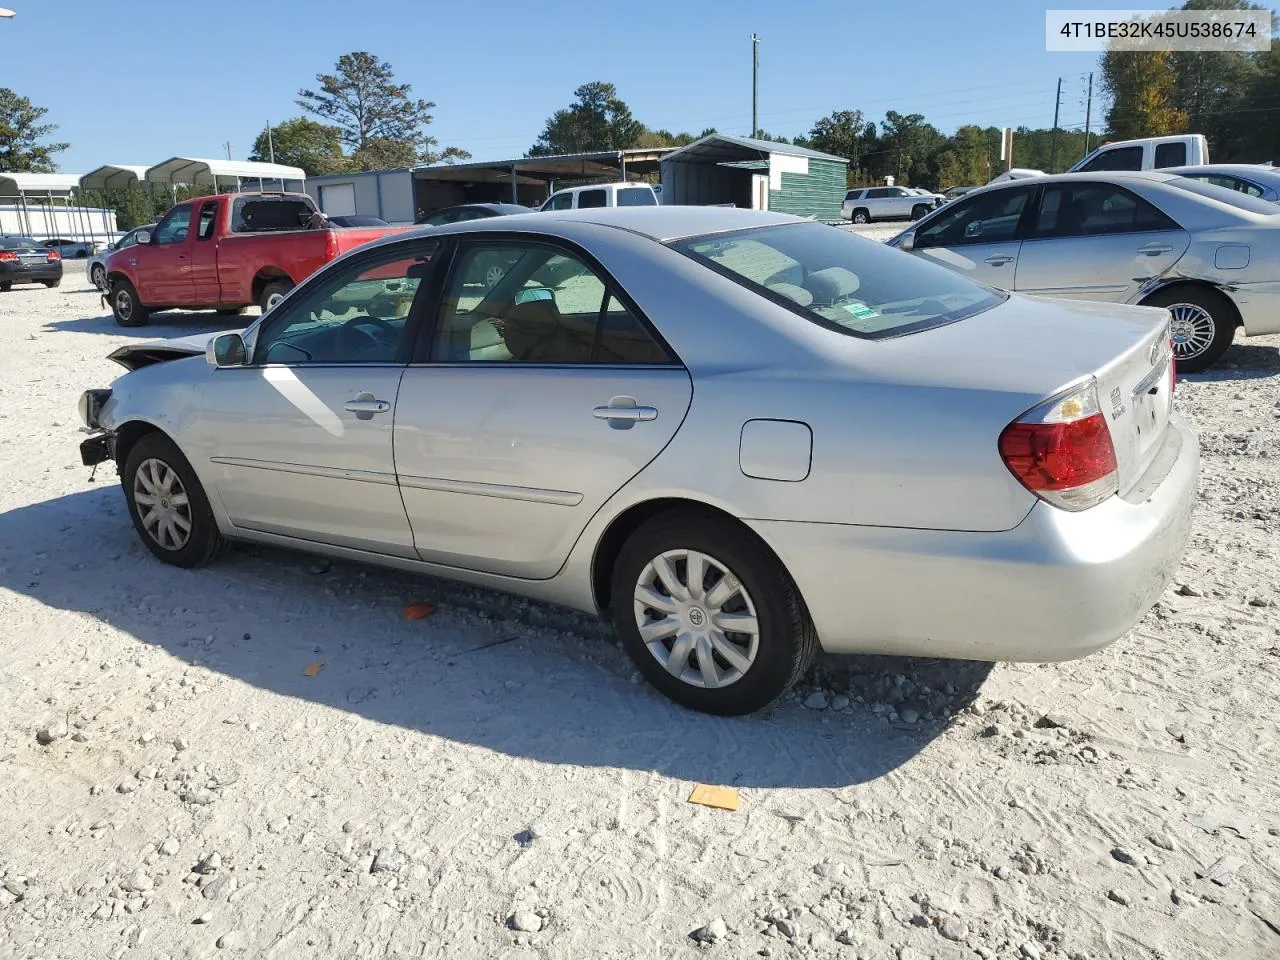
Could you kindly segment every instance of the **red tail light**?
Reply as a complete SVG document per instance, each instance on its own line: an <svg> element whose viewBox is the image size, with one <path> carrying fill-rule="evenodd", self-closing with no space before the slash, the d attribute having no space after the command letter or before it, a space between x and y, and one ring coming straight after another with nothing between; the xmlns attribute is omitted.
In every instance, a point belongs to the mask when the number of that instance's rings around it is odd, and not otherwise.
<svg viewBox="0 0 1280 960"><path fill-rule="evenodd" d="M50 250L47 255L47 262L53 262L61 260L61 255L58 251Z"/></svg>
<svg viewBox="0 0 1280 960"><path fill-rule="evenodd" d="M1061 394L1036 407L1006 427L999 439L999 450L1006 465L1018 480L1037 497L1066 510L1079 511L1094 506L1114 494L1118 489L1117 462L1108 426L1097 401L1096 384L1092 381Z"/></svg>
<svg viewBox="0 0 1280 960"><path fill-rule="evenodd" d="M19 257L16 252L8 250L0 250L0 262L11 262L18 261Z"/></svg>
<svg viewBox="0 0 1280 960"><path fill-rule="evenodd" d="M326 261L331 261L337 258L340 252L335 230L330 229L327 233L326 246L325 251Z"/></svg>

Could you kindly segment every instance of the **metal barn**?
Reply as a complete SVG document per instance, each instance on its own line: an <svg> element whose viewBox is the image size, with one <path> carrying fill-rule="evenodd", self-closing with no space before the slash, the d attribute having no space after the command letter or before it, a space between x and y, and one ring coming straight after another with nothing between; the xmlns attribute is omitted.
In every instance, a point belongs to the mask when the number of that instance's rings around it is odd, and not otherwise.
<svg viewBox="0 0 1280 960"><path fill-rule="evenodd" d="M674 205L727 205L755 209L765 209L823 220L838 220L846 186L847 159L790 144L713 133L667 155L661 160L662 203Z"/></svg>

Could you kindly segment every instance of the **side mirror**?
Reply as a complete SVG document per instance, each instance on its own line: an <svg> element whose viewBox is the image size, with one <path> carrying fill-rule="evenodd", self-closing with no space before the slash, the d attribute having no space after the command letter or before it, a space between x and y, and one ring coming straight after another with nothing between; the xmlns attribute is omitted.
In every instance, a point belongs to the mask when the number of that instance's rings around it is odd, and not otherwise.
<svg viewBox="0 0 1280 960"><path fill-rule="evenodd" d="M140 245L145 245L151 243L151 231L143 230L136 235L135 242Z"/></svg>
<svg viewBox="0 0 1280 960"><path fill-rule="evenodd" d="M219 368L228 367L242 366L246 363L247 353L243 337L238 333L221 334L210 340L206 347L206 360L212 365Z"/></svg>
<svg viewBox="0 0 1280 960"><path fill-rule="evenodd" d="M908 231L901 236L897 247L904 252L911 252L915 247L915 231Z"/></svg>
<svg viewBox="0 0 1280 960"><path fill-rule="evenodd" d="M972 221L965 226L964 233L964 238L969 239L980 237L984 233L982 221Z"/></svg>
<svg viewBox="0 0 1280 960"><path fill-rule="evenodd" d="M519 305L537 301L555 301L555 297L554 293L551 289L543 287L536 287L532 288L526 288L519 291L514 298L514 304Z"/></svg>

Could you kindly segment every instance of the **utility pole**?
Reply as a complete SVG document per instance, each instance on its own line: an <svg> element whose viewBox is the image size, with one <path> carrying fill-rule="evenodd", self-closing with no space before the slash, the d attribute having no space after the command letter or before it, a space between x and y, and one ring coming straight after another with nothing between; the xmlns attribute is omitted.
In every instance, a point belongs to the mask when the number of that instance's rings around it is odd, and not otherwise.
<svg viewBox="0 0 1280 960"><path fill-rule="evenodd" d="M232 145L228 140L224 145L227 161L232 159L231 153L231 149Z"/></svg>
<svg viewBox="0 0 1280 960"><path fill-rule="evenodd" d="M1051 148L1050 173L1056 173L1056 158L1058 139L1059 117L1061 102L1062 78L1058 78L1053 127L1051 138Z"/></svg>
<svg viewBox="0 0 1280 960"><path fill-rule="evenodd" d="M273 141L272 129L270 121L268 119L266 130L268 139L269 155L269 159L271 163L275 164Z"/></svg>
<svg viewBox="0 0 1280 960"><path fill-rule="evenodd" d="M752 130L750 136L753 138L757 136L759 131L758 118L758 75L759 63L758 52L760 37L754 32L751 37L753 45L753 83L752 106Z"/></svg>
<svg viewBox="0 0 1280 960"><path fill-rule="evenodd" d="M1093 73L1088 74L1088 89L1086 113L1085 133L1084 152L1082 156L1087 156L1089 152L1090 129L1091 123L1092 89Z"/></svg>

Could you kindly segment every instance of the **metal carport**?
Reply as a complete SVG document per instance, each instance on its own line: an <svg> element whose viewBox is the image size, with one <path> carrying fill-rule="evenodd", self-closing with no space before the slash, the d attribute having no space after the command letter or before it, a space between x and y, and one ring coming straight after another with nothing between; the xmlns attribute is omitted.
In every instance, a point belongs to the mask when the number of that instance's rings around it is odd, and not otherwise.
<svg viewBox="0 0 1280 960"><path fill-rule="evenodd" d="M530 205L540 204L552 192L557 182L570 181L577 183L634 179L659 173L661 159L675 148L596 151L572 154L422 166L414 168L415 204L422 214L442 207L471 202L508 202Z"/></svg>
<svg viewBox="0 0 1280 960"><path fill-rule="evenodd" d="M173 185L181 183L196 186L210 186L216 191L227 189L238 191L244 181L257 181L258 189L265 189L268 182L278 182L281 190L303 191L306 175L302 168L263 162L208 159L185 157L174 157L146 169L143 177L147 183Z"/></svg>
<svg viewBox="0 0 1280 960"><path fill-rule="evenodd" d="M114 214L109 210L71 206L72 194L79 188L81 176L76 174L15 172L0 172L0 233L17 233L47 239L54 237L73 237L81 241L91 241L104 234L110 237L115 231Z"/></svg>
<svg viewBox="0 0 1280 960"><path fill-rule="evenodd" d="M125 189L142 181L148 168L146 165L117 164L106 164L80 177L78 186L82 189L96 189L100 190Z"/></svg>

